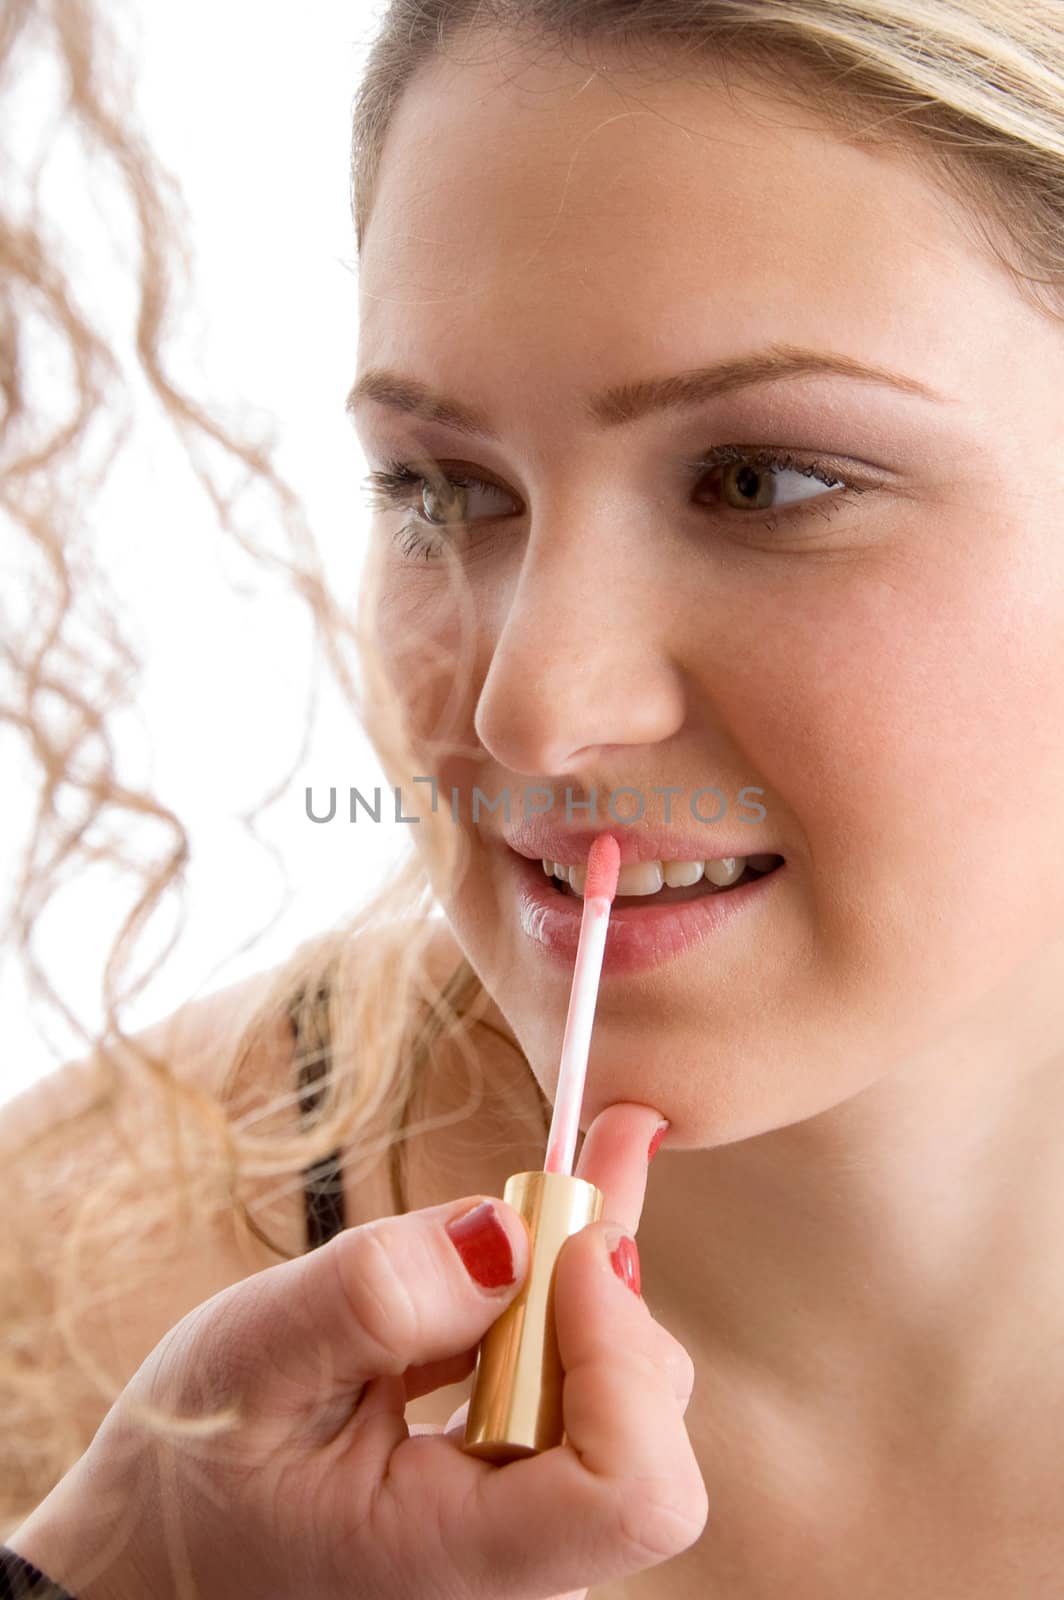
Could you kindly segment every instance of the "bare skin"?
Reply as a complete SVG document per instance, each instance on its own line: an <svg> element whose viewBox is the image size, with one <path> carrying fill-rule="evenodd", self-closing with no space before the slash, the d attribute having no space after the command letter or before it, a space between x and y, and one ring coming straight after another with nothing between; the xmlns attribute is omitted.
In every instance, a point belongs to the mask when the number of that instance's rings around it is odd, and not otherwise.
<svg viewBox="0 0 1064 1600"><path fill-rule="evenodd" d="M476 626L470 691L444 727L448 675L409 707L416 734L463 737L478 754L421 767L465 793L533 785L765 788L768 814L757 847L785 855L788 875L761 912L681 957L601 990L582 1125L615 1100L655 1106L673 1125L653 1168L639 1234L646 1301L691 1352L698 1377L687 1419L709 1490L710 1520L696 1547L617 1594L741 1600L1056 1596L1064 1553L1056 1440L1064 1402L1064 1071L1064 880L1058 804L1064 785L1064 544L1060 537L1064 332L981 246L962 207L901 151L861 149L762 91L729 96L709 82L637 79L501 46L430 65L405 95L387 145L361 272L359 371L393 367L486 412L498 439L477 438L364 400L354 415L370 467L420 452L488 483L468 503L473 535L462 556ZM569 983L521 927L500 821L462 813L474 869L445 905L450 925L550 1096ZM795 377L605 429L585 415L585 397L608 386L682 372L782 343L852 356L937 391L942 401L834 376ZM457 649L456 609L440 562L403 554L393 535L410 511L376 513L381 635L400 687L432 644ZM780 474L777 520L715 500L681 464L719 443L806 452L866 488L798 502L795 474Z"/></svg>

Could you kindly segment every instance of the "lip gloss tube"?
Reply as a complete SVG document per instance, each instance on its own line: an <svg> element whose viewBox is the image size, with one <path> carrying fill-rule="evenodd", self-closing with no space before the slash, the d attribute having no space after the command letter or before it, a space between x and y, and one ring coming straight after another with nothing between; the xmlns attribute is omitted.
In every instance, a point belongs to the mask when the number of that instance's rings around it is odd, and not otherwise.
<svg viewBox="0 0 1064 1600"><path fill-rule="evenodd" d="M478 1349L462 1450L498 1464L537 1454L564 1442L563 1377L554 1316L554 1268L566 1238L603 1216L604 1196L596 1186L571 1174L610 907L616 892L620 860L619 846L611 834L602 834L594 842L589 855L582 920L562 1050L559 1077L544 1169L513 1174L507 1180L502 1198L523 1216L530 1234L530 1269L520 1292L486 1333Z"/></svg>

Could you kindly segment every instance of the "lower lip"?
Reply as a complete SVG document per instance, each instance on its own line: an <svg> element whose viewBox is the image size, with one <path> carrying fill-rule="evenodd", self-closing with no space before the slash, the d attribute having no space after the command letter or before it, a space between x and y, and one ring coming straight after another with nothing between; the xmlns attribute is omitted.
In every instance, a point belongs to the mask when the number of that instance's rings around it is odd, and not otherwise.
<svg viewBox="0 0 1064 1600"><path fill-rule="evenodd" d="M620 974L644 970L685 953L762 904L786 871L786 861L769 873L723 892L675 904L630 905L611 909L603 960L603 973ZM582 897L564 895L554 888L544 873L541 862L509 852L518 881L518 906L522 930L545 954L571 969L575 960L584 905Z"/></svg>

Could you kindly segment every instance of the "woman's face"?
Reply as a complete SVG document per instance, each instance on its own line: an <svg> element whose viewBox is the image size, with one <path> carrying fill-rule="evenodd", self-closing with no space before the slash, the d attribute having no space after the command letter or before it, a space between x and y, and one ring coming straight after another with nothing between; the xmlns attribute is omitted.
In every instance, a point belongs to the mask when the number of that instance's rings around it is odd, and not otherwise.
<svg viewBox="0 0 1064 1600"><path fill-rule="evenodd" d="M640 792L645 814L619 836L665 826L667 788L676 832L780 854L786 865L706 938L659 961L603 974L581 1125L618 1098L651 1103L671 1119L675 1146L709 1145L798 1121L864 1090L981 1066L1009 1072L1056 1046L1064 899L1059 803L1064 784L1063 330L1027 303L932 177L898 151L858 149L764 92L585 71L559 56L487 50L476 60L434 61L405 93L388 136L360 276L359 377L386 368L483 415L484 433L365 396L352 409L370 467L431 457L451 476L481 480L454 500L419 483L402 508L375 511L372 536L381 564L380 640L417 737L465 742L467 754L425 758L470 845L470 870L445 903L456 936L511 1023L548 1095L553 1093L571 971L522 909L521 865L508 843L538 785L554 789L553 823L587 828L587 812L565 813L564 792L601 797L594 827L609 826L603 798L624 785ZM813 371L708 390L698 401L642 409L639 386L787 347L885 369L902 386ZM796 457L798 468L691 467L721 444ZM712 786L728 806L716 828L694 821L688 796ZM471 811L475 784L492 800L509 790L512 812ZM467 591L463 601L438 550L451 536ZM738 804L744 786L760 791L763 821ZM440 665L467 648L467 683Z"/></svg>

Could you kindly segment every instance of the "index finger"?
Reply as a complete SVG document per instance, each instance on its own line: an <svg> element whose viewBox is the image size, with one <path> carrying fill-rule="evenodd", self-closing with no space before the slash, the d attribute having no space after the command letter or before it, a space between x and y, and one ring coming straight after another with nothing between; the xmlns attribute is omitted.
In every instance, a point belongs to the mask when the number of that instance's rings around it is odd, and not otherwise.
<svg viewBox="0 0 1064 1600"><path fill-rule="evenodd" d="M603 1219L618 1222L632 1235L636 1233L644 1202L651 1140L664 1117L661 1112L650 1106L631 1102L617 1102L600 1111L587 1130L575 1171L576 1176L597 1186L604 1194Z"/></svg>

